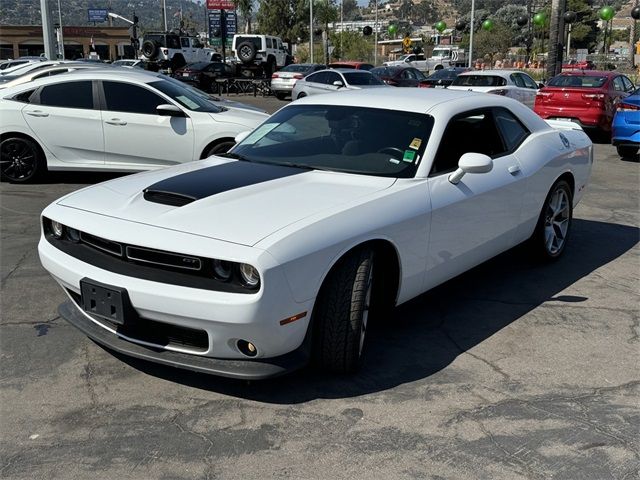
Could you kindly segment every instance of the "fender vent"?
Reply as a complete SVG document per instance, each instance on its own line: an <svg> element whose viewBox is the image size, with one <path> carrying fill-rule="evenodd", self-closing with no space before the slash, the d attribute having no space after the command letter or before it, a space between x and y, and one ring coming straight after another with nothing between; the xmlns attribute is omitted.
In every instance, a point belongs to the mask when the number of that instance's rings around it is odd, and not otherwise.
<svg viewBox="0 0 640 480"><path fill-rule="evenodd" d="M143 190L144 199L151 202L172 206L180 207L188 204L196 200L197 198L181 194L148 189Z"/></svg>

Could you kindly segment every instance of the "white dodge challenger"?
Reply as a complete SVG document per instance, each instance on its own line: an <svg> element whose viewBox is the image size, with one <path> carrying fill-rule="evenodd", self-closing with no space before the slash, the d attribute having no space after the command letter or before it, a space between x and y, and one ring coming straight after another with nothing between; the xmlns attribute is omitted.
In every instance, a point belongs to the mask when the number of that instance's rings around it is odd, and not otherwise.
<svg viewBox="0 0 640 480"><path fill-rule="evenodd" d="M544 121L520 102L498 96L465 92L384 89L315 96L285 106L254 131L240 134L232 151L200 161L116 179L69 194L44 209L39 253L42 264L70 297L60 308L61 315L98 343L124 354L168 365L237 378L257 379L275 376L301 367L311 361L324 370L353 373L360 363L370 315L385 315L390 309L526 240L533 254L548 260L559 258L566 246L574 208L583 195L593 166L592 142L576 124Z"/></svg>

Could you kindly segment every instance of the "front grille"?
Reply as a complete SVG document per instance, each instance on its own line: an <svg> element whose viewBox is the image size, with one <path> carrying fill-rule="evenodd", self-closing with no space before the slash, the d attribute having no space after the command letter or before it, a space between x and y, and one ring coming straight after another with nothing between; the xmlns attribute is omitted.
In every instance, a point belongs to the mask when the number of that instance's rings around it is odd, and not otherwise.
<svg viewBox="0 0 640 480"><path fill-rule="evenodd" d="M120 325L100 317L85 312L95 321L133 340L137 340L163 347L170 346L182 348L188 348L200 352L206 352L209 347L209 341L207 332L203 330L169 324L142 318L136 315L134 318L125 318L125 325ZM67 290L70 296L80 310L83 310L82 303L80 295L70 290Z"/></svg>
<svg viewBox="0 0 640 480"><path fill-rule="evenodd" d="M139 247L127 246L125 250L127 259L161 266L178 268L188 270L195 270L197 271L202 269L202 262L200 258L166 252Z"/></svg>
<svg viewBox="0 0 640 480"><path fill-rule="evenodd" d="M118 256L122 256L123 252L123 248L121 244L89 234L84 232L80 232L80 237L81 241L93 247L111 254Z"/></svg>

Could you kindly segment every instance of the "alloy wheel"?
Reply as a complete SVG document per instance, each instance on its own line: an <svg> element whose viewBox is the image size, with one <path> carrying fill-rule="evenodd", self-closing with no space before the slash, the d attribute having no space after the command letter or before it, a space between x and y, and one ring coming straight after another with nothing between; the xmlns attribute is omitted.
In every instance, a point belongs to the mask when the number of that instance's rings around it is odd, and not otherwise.
<svg viewBox="0 0 640 480"><path fill-rule="evenodd" d="M32 145L23 139L17 138L12 138L4 141L0 144L0 168L2 175L10 180L17 181L23 180L33 176L37 168L37 153Z"/></svg>
<svg viewBox="0 0 640 480"><path fill-rule="evenodd" d="M566 238L570 220L570 209L569 198L566 191L559 187L553 194L549 202L545 215L544 231L545 235L545 246L550 255L556 255L563 248Z"/></svg>

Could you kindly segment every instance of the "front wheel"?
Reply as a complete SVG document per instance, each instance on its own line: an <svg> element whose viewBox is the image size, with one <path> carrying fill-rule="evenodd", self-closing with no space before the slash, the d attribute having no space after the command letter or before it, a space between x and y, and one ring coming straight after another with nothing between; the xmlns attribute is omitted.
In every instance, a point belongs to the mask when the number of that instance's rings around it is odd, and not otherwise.
<svg viewBox="0 0 640 480"><path fill-rule="evenodd" d="M638 154L639 148L638 146L617 146L617 150L618 154L621 158L632 158L636 156Z"/></svg>
<svg viewBox="0 0 640 480"><path fill-rule="evenodd" d="M307 96L303 91L302 93L300 93L297 97L297 99L299 99L303 98Z"/></svg>
<svg viewBox="0 0 640 480"><path fill-rule="evenodd" d="M560 257L565 249L572 221L573 205L572 191L568 183L563 180L559 180L552 187L546 198L534 233L530 240L532 252L545 260L554 260Z"/></svg>
<svg viewBox="0 0 640 480"><path fill-rule="evenodd" d="M0 142L0 175L2 179L15 183L26 183L35 179L46 168L44 159L39 148L32 140L21 137L5 137Z"/></svg>
<svg viewBox="0 0 640 480"><path fill-rule="evenodd" d="M372 250L363 248L353 252L339 262L334 268L325 281L318 297L313 319L314 335L314 350L313 357L316 364L320 369L339 373L351 373L356 371L360 365L369 318L369 308L371 303L374 266L374 255Z"/></svg>
<svg viewBox="0 0 640 480"><path fill-rule="evenodd" d="M203 158L207 158L210 156L218 154L227 152L235 145L234 141L228 140L230 141L224 141L213 146L208 149L204 154Z"/></svg>

